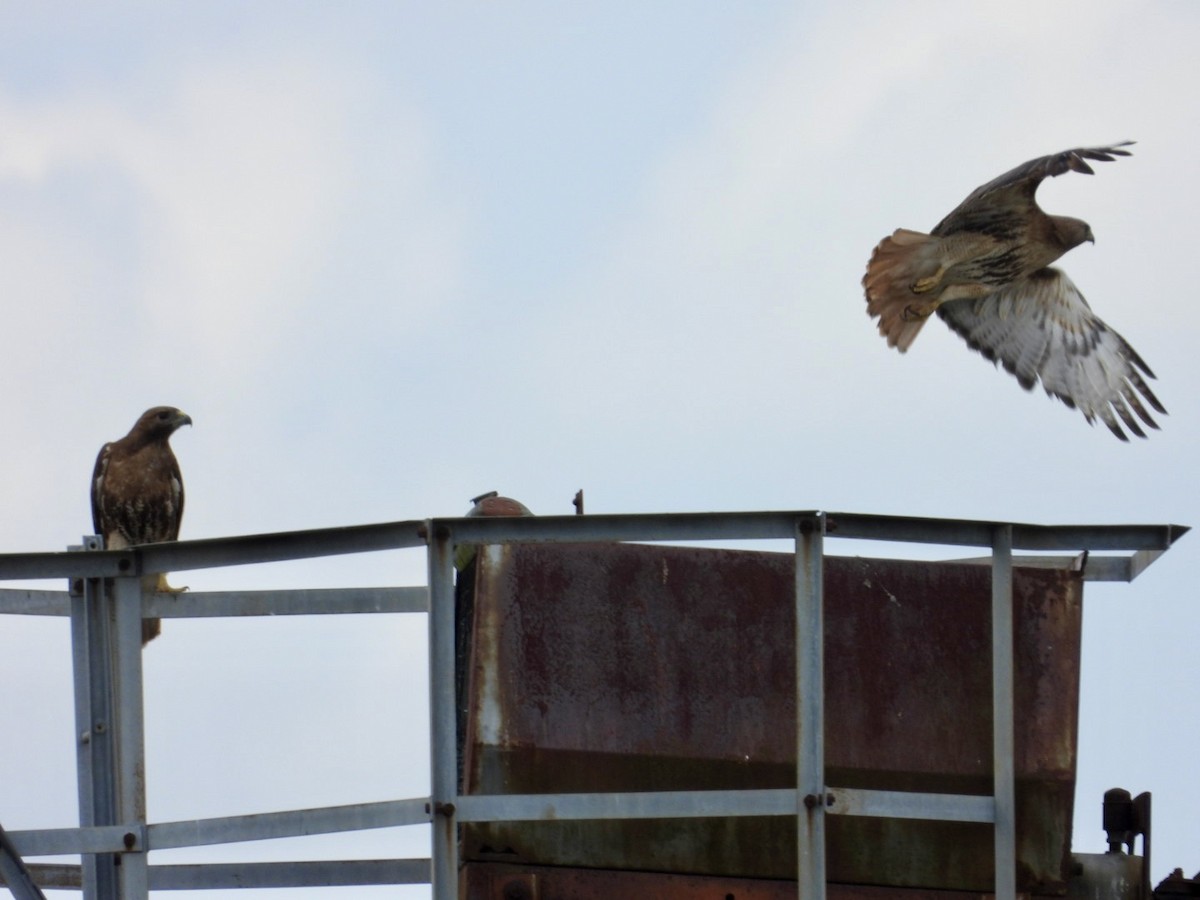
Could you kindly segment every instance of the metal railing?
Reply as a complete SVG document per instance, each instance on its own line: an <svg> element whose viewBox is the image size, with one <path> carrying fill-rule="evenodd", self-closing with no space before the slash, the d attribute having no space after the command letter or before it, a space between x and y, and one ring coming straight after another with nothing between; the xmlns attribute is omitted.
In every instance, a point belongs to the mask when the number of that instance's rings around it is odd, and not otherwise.
<svg viewBox="0 0 1200 900"><path fill-rule="evenodd" d="M0 613L69 616L72 624L80 827L9 832L0 845L0 873L19 900L40 895L32 880L46 887L81 887L88 900L146 897L149 890L430 883L435 900L458 898L458 824L489 821L767 816L795 816L798 832L798 893L805 900L825 897L825 817L831 814L994 823L997 898L1016 897L1013 743L1013 640L1012 569L1014 564L1075 567L1086 580L1131 581L1188 530L1173 525L1055 526L798 511L780 512L563 516L524 518L449 518L171 543L105 552L94 537L65 553L0 554L0 580L70 579L71 591L0 590ZM455 644L454 549L459 544L606 541L734 541L771 539L791 541L795 552L797 739L797 783L794 789L483 796L458 794ZM428 613L431 764L431 796L342 806L163 823L146 822L142 700L141 622L142 618L351 613ZM994 785L990 796L843 789L825 784L822 595L825 538L987 547L992 575ZM427 552L428 585L413 587L143 595L140 575L419 547ZM150 866L149 851L407 825L431 825L431 858ZM22 857L81 855L82 865L23 865ZM1067 553L1059 556L1014 557L1014 550Z"/></svg>

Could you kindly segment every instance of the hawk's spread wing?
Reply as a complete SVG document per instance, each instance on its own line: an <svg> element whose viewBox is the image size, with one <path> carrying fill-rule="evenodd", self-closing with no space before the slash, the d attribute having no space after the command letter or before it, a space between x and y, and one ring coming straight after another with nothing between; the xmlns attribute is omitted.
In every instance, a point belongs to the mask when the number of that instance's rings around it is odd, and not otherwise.
<svg viewBox="0 0 1200 900"><path fill-rule="evenodd" d="M1121 440L1128 440L1117 421L1117 416L1133 434L1146 437L1137 419L1155 429L1159 428L1143 405L1143 400L1159 413L1167 413L1140 375L1155 376L1131 346L1092 312L1081 293L1063 272L1050 267L977 300L958 300L944 303L937 314L975 350L1013 374L1028 391L1040 380L1046 391L1081 411L1090 423L1099 417Z"/></svg>
<svg viewBox="0 0 1200 900"><path fill-rule="evenodd" d="M1058 176L1069 171L1095 174L1086 160L1101 161L1113 161L1115 156L1130 156L1131 152L1121 148L1132 145L1132 140L1106 147L1073 149L1034 159L1020 165L976 189L932 230L934 235L944 235L964 231L976 231L993 235L998 229L997 216L1019 216L1024 219L1039 211L1034 198L1037 188L1045 178Z"/></svg>

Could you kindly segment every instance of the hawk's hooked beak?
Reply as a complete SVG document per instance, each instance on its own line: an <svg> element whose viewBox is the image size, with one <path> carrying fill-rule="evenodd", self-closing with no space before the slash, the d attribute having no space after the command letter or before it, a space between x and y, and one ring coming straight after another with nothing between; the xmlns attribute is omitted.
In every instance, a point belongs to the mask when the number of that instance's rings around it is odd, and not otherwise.
<svg viewBox="0 0 1200 900"><path fill-rule="evenodd" d="M1089 226L1086 233L1085 238L1086 241L1094 244L1095 240L1094 235L1092 231Z"/></svg>
<svg viewBox="0 0 1200 900"><path fill-rule="evenodd" d="M190 416L181 412L175 421L175 427L176 429L185 425L193 425L193 422Z"/></svg>

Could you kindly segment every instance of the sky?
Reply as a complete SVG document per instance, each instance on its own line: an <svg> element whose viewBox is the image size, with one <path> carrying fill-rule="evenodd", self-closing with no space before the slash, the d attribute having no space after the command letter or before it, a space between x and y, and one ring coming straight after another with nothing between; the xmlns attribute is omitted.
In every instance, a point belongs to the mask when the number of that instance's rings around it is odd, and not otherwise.
<svg viewBox="0 0 1200 900"><path fill-rule="evenodd" d="M1196 231L1200 10L1193 2L759 3L236 3L0 4L0 295L4 298L0 552L60 551L91 532L87 482L97 450L155 404L180 406L196 423L172 439L188 487L184 539L460 515L473 496L496 488L542 514L567 513L580 487L591 513L812 509L1041 523L1200 523L1200 488L1193 474L1200 423L1190 397L1200 385L1191 253ZM148 810L151 822L420 796L427 794L424 620L400 617L171 621L145 652ZM1128 444L989 364L937 322L903 356L888 348L866 315L859 281L873 246L896 227L928 230L976 186L1034 156L1131 139L1134 156L1044 183L1037 197L1046 210L1087 219L1097 238L1061 260L1091 305L1156 371L1162 430ZM1100 796L1113 785L1154 793L1154 878L1200 869L1194 583L1200 544L1189 535L1132 584L1086 586L1075 850L1101 852ZM0 674L12 727L0 728L0 821L10 831L76 824L69 632L66 619L8 617L0 625ZM411 551L172 576L193 590L424 583L424 556ZM151 862L427 854L420 828L155 854ZM428 888L322 891L327 896L428 897Z"/></svg>

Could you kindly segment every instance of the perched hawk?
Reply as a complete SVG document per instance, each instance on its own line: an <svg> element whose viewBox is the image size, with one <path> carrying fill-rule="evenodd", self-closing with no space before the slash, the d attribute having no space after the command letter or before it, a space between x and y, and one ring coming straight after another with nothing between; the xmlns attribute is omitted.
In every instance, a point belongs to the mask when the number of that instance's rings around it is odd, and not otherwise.
<svg viewBox="0 0 1200 900"><path fill-rule="evenodd" d="M91 487L94 531L103 537L106 549L121 549L134 545L176 540L179 534L184 502L184 490L179 465L169 445L169 438L183 424L192 424L191 418L174 407L156 407L145 411L125 437L103 445L96 462ZM167 584L165 574L148 575L143 582L144 589L177 592ZM143 623L143 645L160 633L159 619L145 619Z"/></svg>
<svg viewBox="0 0 1200 900"><path fill-rule="evenodd" d="M933 311L980 354L1004 367L1029 391L1040 380L1047 393L1080 410L1090 424L1098 417L1119 439L1128 440L1117 419L1140 438L1146 436L1138 421L1158 429L1142 401L1161 413L1167 413L1143 379L1154 374L1131 346L1096 316L1069 277L1049 264L1084 241L1094 241L1090 226L1079 219L1045 214L1035 202L1035 192L1043 180L1070 171L1094 174L1086 160L1112 161L1117 156L1130 156L1127 142L1110 147L1075 149L1029 161L975 190L928 234L899 229L876 246L863 279L869 315L879 317L878 328L889 344L905 352Z"/></svg>

